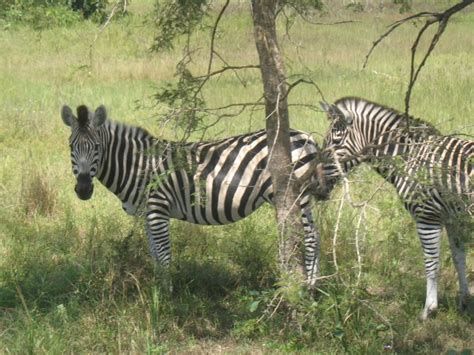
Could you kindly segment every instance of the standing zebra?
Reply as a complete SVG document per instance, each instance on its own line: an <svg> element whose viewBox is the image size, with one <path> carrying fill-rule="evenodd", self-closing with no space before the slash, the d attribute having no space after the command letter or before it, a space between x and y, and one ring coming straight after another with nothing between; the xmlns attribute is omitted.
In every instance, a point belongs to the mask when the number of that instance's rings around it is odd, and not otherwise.
<svg viewBox="0 0 474 355"><path fill-rule="evenodd" d="M272 203L273 195L271 178L267 166L268 152L266 131L260 131L211 142L181 143L158 140L143 129L108 120L105 106L99 106L94 113L85 106L78 106L76 117L68 106L63 106L61 114L63 122L71 128L70 144L73 175L78 179L74 190L80 199L88 200L93 194L93 178L95 177L121 200L125 211L132 216L146 210L146 226L151 253L159 264L167 266L171 258L169 230L169 219L174 218L202 225L216 225L232 223L248 216L265 202ZM305 236L305 267L309 285L314 285L318 273L319 251L319 234L314 225L311 209L311 195L310 184L301 189L300 205ZM320 149L308 134L297 131L290 131L294 174L298 180L309 175L314 181L316 173L310 172Z"/></svg>
<svg viewBox="0 0 474 355"><path fill-rule="evenodd" d="M413 216L424 253L427 286L425 306L420 318L424 320L438 307L437 290L437 279L439 270L441 228L446 227L453 259L458 275L460 291L460 308L464 309L467 305L469 297L468 283L466 277L465 254L462 233L468 234L472 238L472 218L474 198L473 191L473 174L474 142L440 134L434 127L423 121L411 118L407 120L405 115L393 109L358 98L349 97L340 99L333 105L320 103L331 121L330 127L324 142L324 154L328 158L323 166L327 184L326 189L331 189L341 176L362 162L367 162L373 166L377 172L394 185L406 208Z"/></svg>

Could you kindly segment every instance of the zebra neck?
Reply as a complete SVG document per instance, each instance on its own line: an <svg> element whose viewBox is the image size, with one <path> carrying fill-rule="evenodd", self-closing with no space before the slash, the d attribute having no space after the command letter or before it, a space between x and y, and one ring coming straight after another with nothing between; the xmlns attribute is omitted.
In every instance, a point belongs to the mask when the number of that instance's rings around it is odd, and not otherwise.
<svg viewBox="0 0 474 355"><path fill-rule="evenodd" d="M124 203L136 202L148 183L148 175L147 171L151 166L151 156L147 152L154 142L154 138L146 131L140 128L119 123L108 121L102 127L99 133L101 141L101 149L100 166L97 175L98 180L113 193Z"/></svg>

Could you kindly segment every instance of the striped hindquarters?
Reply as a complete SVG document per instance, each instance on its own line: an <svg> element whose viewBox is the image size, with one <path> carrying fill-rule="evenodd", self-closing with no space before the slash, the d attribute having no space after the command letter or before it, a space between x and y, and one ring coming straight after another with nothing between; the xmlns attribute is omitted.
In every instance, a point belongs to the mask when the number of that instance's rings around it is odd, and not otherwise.
<svg viewBox="0 0 474 355"><path fill-rule="evenodd" d="M413 209L424 201L427 206L420 206L434 214L442 213L449 215L455 214L466 208L472 198L472 160L474 149L474 143L453 137L437 136L430 136L425 139L410 144L410 150L406 158L404 173L399 173L394 179L394 183L400 195L411 208L412 213L416 213Z"/></svg>

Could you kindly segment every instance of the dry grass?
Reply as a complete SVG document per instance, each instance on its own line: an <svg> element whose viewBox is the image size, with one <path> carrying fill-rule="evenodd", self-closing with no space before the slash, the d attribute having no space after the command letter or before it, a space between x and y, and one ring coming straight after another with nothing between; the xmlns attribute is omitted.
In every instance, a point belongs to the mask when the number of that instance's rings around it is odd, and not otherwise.
<svg viewBox="0 0 474 355"><path fill-rule="evenodd" d="M35 170L31 170L30 172L25 172L22 178L22 183L20 205L23 206L25 212L28 217L33 217L38 214L44 216L52 216L57 206L57 192L47 175L47 173Z"/></svg>

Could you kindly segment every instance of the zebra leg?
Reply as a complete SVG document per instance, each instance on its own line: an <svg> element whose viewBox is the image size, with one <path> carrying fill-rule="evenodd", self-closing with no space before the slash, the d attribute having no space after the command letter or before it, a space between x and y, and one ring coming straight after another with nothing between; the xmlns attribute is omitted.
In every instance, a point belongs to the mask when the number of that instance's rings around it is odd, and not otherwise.
<svg viewBox="0 0 474 355"><path fill-rule="evenodd" d="M155 271L157 271L164 290L168 290L171 294L173 292L173 288L171 279L167 269L168 269L171 259L171 253L169 231L169 215L161 210L156 208L156 206L149 205L146 218L146 227L149 243L150 251L155 260L158 267Z"/></svg>
<svg viewBox="0 0 474 355"><path fill-rule="evenodd" d="M424 221L419 218L416 222L416 226L424 254L424 258L426 277L426 299L424 308L420 316L420 320L426 320L430 314L436 311L438 306L437 286L440 263L440 239L442 228L441 224L431 221Z"/></svg>
<svg viewBox="0 0 474 355"><path fill-rule="evenodd" d="M154 208L157 206L149 205L146 218L147 233L148 235L150 251L158 264L165 267L169 266L171 258L170 240L169 233L169 215L160 208Z"/></svg>
<svg viewBox="0 0 474 355"><path fill-rule="evenodd" d="M459 287L460 291L459 306L459 310L463 311L467 309L470 296L466 274L466 260L465 253L464 242L461 235L463 231L462 225L451 223L446 224L446 228L453 261L458 275Z"/></svg>
<svg viewBox="0 0 474 355"><path fill-rule="evenodd" d="M311 195L306 194L302 196L300 203L302 215L302 221L304 229L304 238L305 250L304 255L307 280L309 288L314 288L319 272L320 241L320 236L318 231L315 226L312 214L311 205Z"/></svg>

